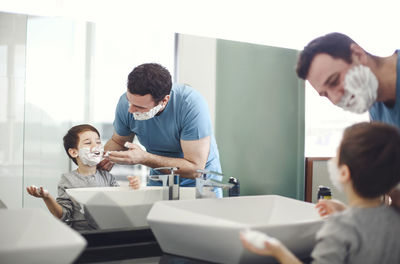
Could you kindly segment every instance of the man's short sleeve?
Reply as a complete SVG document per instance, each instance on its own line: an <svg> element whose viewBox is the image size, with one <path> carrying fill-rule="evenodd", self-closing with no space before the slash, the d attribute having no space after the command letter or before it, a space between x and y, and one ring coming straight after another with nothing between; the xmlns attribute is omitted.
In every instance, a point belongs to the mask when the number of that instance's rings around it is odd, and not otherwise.
<svg viewBox="0 0 400 264"><path fill-rule="evenodd" d="M124 93L120 98L116 108L115 114L115 118L113 123L114 129L118 135L123 136L128 136L132 133L130 129L130 121L129 117L130 113L128 111L128 102L126 98L126 94Z"/></svg>
<svg viewBox="0 0 400 264"><path fill-rule="evenodd" d="M211 123L209 110L208 105L206 101L202 95L198 91L193 90L182 105L181 114L182 112L182 120L181 118L182 125L182 129L180 135L180 140L197 140L212 135L212 127Z"/></svg>

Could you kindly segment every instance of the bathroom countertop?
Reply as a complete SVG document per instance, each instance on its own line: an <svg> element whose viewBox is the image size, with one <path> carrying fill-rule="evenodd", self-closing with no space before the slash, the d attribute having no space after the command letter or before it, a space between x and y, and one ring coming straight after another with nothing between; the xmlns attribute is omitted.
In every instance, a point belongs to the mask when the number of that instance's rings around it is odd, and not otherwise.
<svg viewBox="0 0 400 264"><path fill-rule="evenodd" d="M99 231L95 231L81 232L82 236L87 240L88 246L75 261L74 263L87 263L110 264L135 264L139 263L150 264L172 264L176 263L183 264L211 264L211 262L173 255L162 252L151 230L147 228L139 228L135 229L122 229ZM310 263L310 259L303 259L303 263Z"/></svg>

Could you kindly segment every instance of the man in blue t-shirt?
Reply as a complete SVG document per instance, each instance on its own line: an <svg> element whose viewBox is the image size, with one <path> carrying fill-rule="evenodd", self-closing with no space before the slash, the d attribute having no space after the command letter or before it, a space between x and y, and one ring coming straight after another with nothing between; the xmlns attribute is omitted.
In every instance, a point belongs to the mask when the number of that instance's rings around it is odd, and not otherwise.
<svg viewBox="0 0 400 264"><path fill-rule="evenodd" d="M187 85L172 84L171 76L167 69L158 64L149 63L137 66L128 76L128 91L121 96L117 105L114 123L114 133L111 139L105 144L105 150L111 150L108 159L112 162L123 164L142 164L152 168L163 167L179 167L179 171L175 172L181 176L180 186L195 186L194 178L198 176L197 169L205 169L210 171L221 172L218 148L213 134L210 116L207 103L201 94ZM131 143L135 135L147 151L142 150L138 145ZM218 187L215 191L217 197L222 197L222 190ZM221 176L210 175L214 179L221 180ZM101 164L110 170L112 164ZM150 185L159 185L159 182L150 181ZM161 173L152 170L151 174Z"/></svg>
<svg viewBox="0 0 400 264"><path fill-rule="evenodd" d="M368 53L349 37L340 33L331 33L312 40L304 49L301 53L298 60L296 70L299 77L304 80L308 80L315 90L322 96L326 97L334 104L346 110L357 113L363 113L369 110L370 120L384 122L400 128L400 56L398 56L398 51L387 57L379 57ZM390 193L394 206L400 207L400 187L399 186Z"/></svg>

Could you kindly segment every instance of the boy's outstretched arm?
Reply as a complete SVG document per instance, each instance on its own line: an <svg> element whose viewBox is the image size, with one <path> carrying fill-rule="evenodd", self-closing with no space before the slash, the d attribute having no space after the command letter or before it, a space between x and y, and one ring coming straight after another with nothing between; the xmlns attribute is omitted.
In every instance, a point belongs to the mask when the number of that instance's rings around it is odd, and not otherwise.
<svg viewBox="0 0 400 264"><path fill-rule="evenodd" d="M50 194L48 191L43 189L43 187L38 188L35 186L30 186L26 188L28 193L33 196L38 198L42 198L50 212L56 217L60 219L62 216L62 208Z"/></svg>
<svg viewBox="0 0 400 264"><path fill-rule="evenodd" d="M245 248L251 252L252 252L259 255L275 257L280 263L285 264L301 264L302 262L291 252L278 240L273 238L268 241L264 241L264 248L262 249L256 247L246 240L246 239L242 232L240 235L240 239L244 247Z"/></svg>

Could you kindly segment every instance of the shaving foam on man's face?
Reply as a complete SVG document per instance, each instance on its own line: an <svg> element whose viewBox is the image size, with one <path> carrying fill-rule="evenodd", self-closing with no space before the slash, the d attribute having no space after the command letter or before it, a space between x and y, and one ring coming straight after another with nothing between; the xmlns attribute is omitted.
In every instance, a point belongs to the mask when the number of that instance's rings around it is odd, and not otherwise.
<svg viewBox="0 0 400 264"><path fill-rule="evenodd" d="M345 78L344 89L344 93L340 101L336 105L344 109L345 110L360 114L366 112L372 105L376 100L377 97L378 81L376 77L369 67L362 65L357 65L352 68L346 73Z"/></svg>
<svg viewBox="0 0 400 264"><path fill-rule="evenodd" d="M163 108L162 104L158 104L157 106L153 107L150 111L146 112L134 112L133 115L134 119L137 120L147 120L152 118Z"/></svg>

